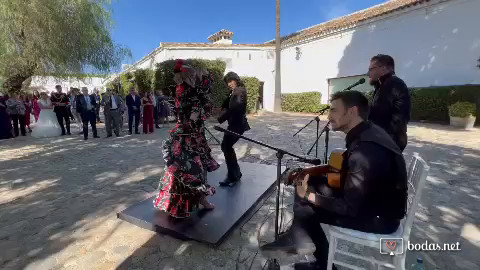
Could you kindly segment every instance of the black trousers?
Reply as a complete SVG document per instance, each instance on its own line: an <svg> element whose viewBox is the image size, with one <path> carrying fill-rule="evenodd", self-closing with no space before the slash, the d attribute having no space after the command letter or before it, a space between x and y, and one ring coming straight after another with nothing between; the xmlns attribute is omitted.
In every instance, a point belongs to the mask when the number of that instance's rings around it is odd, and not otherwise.
<svg viewBox="0 0 480 270"><path fill-rule="evenodd" d="M225 158L225 164L226 162L228 172L227 177L231 179L236 179L234 180L240 179L242 175L238 164L237 157L235 151L233 147L235 143L239 140L240 137L225 133L221 144L221 148ZM243 134L243 131L234 130L229 128L229 129L238 134Z"/></svg>
<svg viewBox="0 0 480 270"><path fill-rule="evenodd" d="M381 224L381 222L367 221L352 217L341 216L324 208L315 206L309 202L301 198L296 193L293 206L294 216L290 230L295 240L295 243L314 242L316 249L314 255L317 261L320 265L322 269L327 269L329 242L320 224L326 224L363 231L370 232L388 234L393 232L398 228L398 224ZM327 185L327 179L322 177L316 179L315 183L308 185L317 193L323 194L325 196L334 196L338 194L338 190L334 190Z"/></svg>
<svg viewBox="0 0 480 270"><path fill-rule="evenodd" d="M20 126L20 131L22 136L26 136L26 125L25 121L26 119L25 115L13 114L15 115L11 115L12 121L13 121L13 125L14 133L15 137L19 136L19 124Z"/></svg>
<svg viewBox="0 0 480 270"><path fill-rule="evenodd" d="M58 122L62 130L62 135L65 135L66 133L70 134L70 113L68 109L67 111L67 107L59 107L61 108L57 108L53 111L55 111ZM64 119L65 121L65 126L64 127ZM65 127L66 126L66 130L65 132Z"/></svg>
<svg viewBox="0 0 480 270"><path fill-rule="evenodd" d="M96 118L97 122L100 122L100 109L101 105L100 107L99 101L97 101L96 110Z"/></svg>
<svg viewBox="0 0 480 270"><path fill-rule="evenodd" d="M157 125L159 124L159 113L157 108L155 105L154 110L154 124Z"/></svg>
<svg viewBox="0 0 480 270"><path fill-rule="evenodd" d="M90 123L92 130L93 136L95 137L97 136L96 121L96 113L95 109L92 110L85 113L81 115L83 126L83 130L84 138L88 138L88 124Z"/></svg>
<svg viewBox="0 0 480 270"><path fill-rule="evenodd" d="M133 111L133 108L132 110L128 110L128 125L130 134L132 132L133 118L134 116L135 118L135 132L138 132L138 129L140 121L140 110Z"/></svg>

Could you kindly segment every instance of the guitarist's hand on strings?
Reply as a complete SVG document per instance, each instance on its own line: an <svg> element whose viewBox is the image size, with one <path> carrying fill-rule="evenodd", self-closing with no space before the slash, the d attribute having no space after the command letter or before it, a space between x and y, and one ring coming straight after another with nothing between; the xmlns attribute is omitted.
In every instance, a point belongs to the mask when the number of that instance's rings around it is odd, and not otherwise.
<svg viewBox="0 0 480 270"><path fill-rule="evenodd" d="M297 195L301 198L305 198L305 197L307 193L309 177L309 175L304 173L302 173L298 176L296 184L296 189Z"/></svg>

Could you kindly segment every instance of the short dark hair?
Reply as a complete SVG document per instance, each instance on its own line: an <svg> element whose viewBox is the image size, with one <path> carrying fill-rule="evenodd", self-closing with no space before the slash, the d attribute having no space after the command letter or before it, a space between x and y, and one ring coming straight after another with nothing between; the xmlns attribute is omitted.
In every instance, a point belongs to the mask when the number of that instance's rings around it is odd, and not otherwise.
<svg viewBox="0 0 480 270"><path fill-rule="evenodd" d="M378 55L372 57L371 60L371 61L375 61L381 64L381 65L389 67L393 69L394 71L395 67L395 63L393 57L392 57L389 55L382 54L378 54Z"/></svg>
<svg viewBox="0 0 480 270"><path fill-rule="evenodd" d="M362 93L358 91L352 91L342 91L334 93L331 97L331 101L337 100L338 99L342 100L342 101L346 108L351 108L355 106L358 108L359 115L363 120L367 120L368 119L369 109L369 105L368 100L363 93Z"/></svg>
<svg viewBox="0 0 480 270"><path fill-rule="evenodd" d="M224 81L227 85L230 81L234 80L235 82L236 80L237 86L244 86L244 84L240 77L239 77L237 73L233 72L228 72L224 77Z"/></svg>

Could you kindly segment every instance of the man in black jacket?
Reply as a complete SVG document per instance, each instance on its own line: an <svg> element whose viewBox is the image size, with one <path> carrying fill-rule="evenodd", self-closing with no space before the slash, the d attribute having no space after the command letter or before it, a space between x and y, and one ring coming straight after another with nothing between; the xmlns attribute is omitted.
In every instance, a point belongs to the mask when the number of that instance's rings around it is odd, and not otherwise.
<svg viewBox="0 0 480 270"><path fill-rule="evenodd" d="M135 118L135 134L140 134L138 130L139 125L140 121L140 116L141 98L138 96L134 87L130 87L132 88L130 90L131 94L126 96L126 103L128 110L128 123L129 133L131 136L132 132L133 118Z"/></svg>
<svg viewBox="0 0 480 270"><path fill-rule="evenodd" d="M368 232L386 234L393 233L399 226L401 219L405 216L407 195L407 175L405 162L399 148L385 131L374 124L366 121L368 114L368 101L360 92L354 91L337 92L332 95L329 119L333 130L346 133L346 152L342 155L344 159L340 173L340 188L329 187L327 179L322 175L325 171L325 165L303 169L289 175L297 183L294 207L294 216L291 228L276 241L260 248L265 255L275 257L283 253L308 253L314 250L315 262L311 263L300 263L295 265L295 269L325 269L328 257L328 241L320 225L322 223Z"/></svg>
<svg viewBox="0 0 480 270"><path fill-rule="evenodd" d="M370 80L370 84L375 87L374 95L371 107L371 111L369 116L369 120L381 127L390 135L402 152L407 144L407 125L410 119L411 107L411 99L409 90L403 80L395 76L395 65L394 60L391 56L379 54L371 59L368 73Z"/></svg>
<svg viewBox="0 0 480 270"><path fill-rule="evenodd" d="M242 134L250 129L246 116L247 112L247 91L244 86L244 85L239 76L235 72L230 72L225 75L224 80L225 82L232 91L227 99L223 102L221 115L217 119L219 123L228 122L228 127L227 129L241 135ZM227 177L224 181L219 184L222 186L230 186L239 181L242 176L233 145L239 140L239 137L225 133L222 141L221 148L224 154L228 172Z"/></svg>

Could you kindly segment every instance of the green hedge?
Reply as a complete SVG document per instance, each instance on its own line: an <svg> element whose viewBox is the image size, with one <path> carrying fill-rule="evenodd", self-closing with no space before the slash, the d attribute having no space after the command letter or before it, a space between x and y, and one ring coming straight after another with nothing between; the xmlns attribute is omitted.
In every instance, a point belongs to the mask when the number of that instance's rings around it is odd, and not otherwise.
<svg viewBox="0 0 480 270"><path fill-rule="evenodd" d="M223 80L224 73L226 68L225 62L220 60L187 59L184 63L197 68L205 68L212 72L214 77L214 82L212 92L212 98L215 107L221 107L223 101L229 93L229 91ZM153 82L155 90L166 90L169 95L174 96L175 83L173 79L173 71L176 60L169 60L156 64Z"/></svg>
<svg viewBox="0 0 480 270"><path fill-rule="evenodd" d="M447 86L437 87L415 88L410 89L411 93L412 110L411 114L412 120L422 120L436 122L442 122L449 123L449 106L457 102L462 102L464 101L476 104L476 111L480 112L480 85L463 85L461 86ZM374 92L368 92L366 95L370 102ZM480 123L478 119L476 123Z"/></svg>
<svg viewBox="0 0 480 270"><path fill-rule="evenodd" d="M317 112L326 106L321 104L321 92L304 92L302 93L282 94L282 101L281 103L282 111L293 112L304 112L313 113Z"/></svg>
<svg viewBox="0 0 480 270"><path fill-rule="evenodd" d="M154 71L149 69L138 69L134 71L134 73L135 83L137 87L138 92L141 93L151 92L153 89L153 87Z"/></svg>
<svg viewBox="0 0 480 270"><path fill-rule="evenodd" d="M448 110L450 94L450 89L443 87L433 87L431 88L417 88L411 89L411 97L412 109L411 114L412 120L425 120L437 122L449 122Z"/></svg>
<svg viewBox="0 0 480 270"><path fill-rule="evenodd" d="M261 83L257 78L253 77L241 77L241 78L244 83L247 90L247 94L248 98L247 103L247 109L248 113L255 113L257 110L257 105L260 92Z"/></svg>

